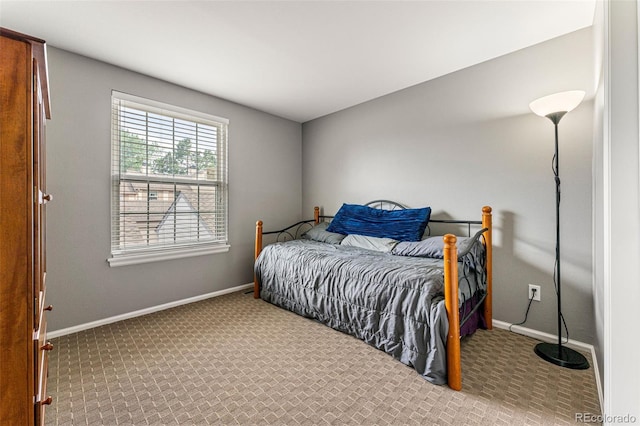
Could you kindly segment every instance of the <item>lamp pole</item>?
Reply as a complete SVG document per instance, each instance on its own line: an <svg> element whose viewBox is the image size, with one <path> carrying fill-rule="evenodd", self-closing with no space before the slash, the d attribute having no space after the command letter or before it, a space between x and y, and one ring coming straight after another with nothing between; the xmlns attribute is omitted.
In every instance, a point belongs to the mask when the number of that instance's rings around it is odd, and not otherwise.
<svg viewBox="0 0 640 426"><path fill-rule="evenodd" d="M554 123L555 143L555 148L553 170L556 189L556 242L555 267L557 282L556 290L557 296L557 313L558 345L558 358L562 357L562 339L561 326L562 322L561 295L561 274L560 251L560 211L561 189L561 183L559 175L559 149L558 124L566 112L557 112L546 116Z"/></svg>
<svg viewBox="0 0 640 426"><path fill-rule="evenodd" d="M558 124L562 118L567 112L565 111L551 113L546 115L554 124L555 140L555 149L552 167L553 171L556 188L556 240L555 263L555 274L557 302L557 319L558 341L557 345L548 343L539 343L535 348L535 353L547 361L560 366L573 369L585 369L589 368L589 364L585 357L578 352L562 346L562 326L561 279L560 234L560 202L561 196L559 170L559 157Z"/></svg>

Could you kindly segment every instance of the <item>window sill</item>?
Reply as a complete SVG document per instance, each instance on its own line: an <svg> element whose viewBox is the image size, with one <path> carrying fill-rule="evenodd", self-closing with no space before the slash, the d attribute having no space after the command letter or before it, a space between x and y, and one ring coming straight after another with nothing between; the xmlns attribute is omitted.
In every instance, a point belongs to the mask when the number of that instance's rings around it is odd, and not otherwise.
<svg viewBox="0 0 640 426"><path fill-rule="evenodd" d="M162 261L190 257L228 252L230 248L230 245L216 245L214 246L200 247L184 249L168 250L161 251L121 255L117 256L113 256L107 259L110 267L117 267L138 264Z"/></svg>

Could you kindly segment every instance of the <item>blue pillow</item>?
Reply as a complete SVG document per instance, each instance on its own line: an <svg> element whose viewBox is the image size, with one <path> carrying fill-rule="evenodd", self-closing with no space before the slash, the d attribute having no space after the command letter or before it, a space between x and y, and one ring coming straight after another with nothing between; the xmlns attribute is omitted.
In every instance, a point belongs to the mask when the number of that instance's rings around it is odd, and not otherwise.
<svg viewBox="0 0 640 426"><path fill-rule="evenodd" d="M415 209L393 210L393 211L377 209L366 206L350 204L343 204L328 227L327 231L346 235L353 234L384 238L389 238L399 241L420 241L429 220L431 211L430 207Z"/></svg>

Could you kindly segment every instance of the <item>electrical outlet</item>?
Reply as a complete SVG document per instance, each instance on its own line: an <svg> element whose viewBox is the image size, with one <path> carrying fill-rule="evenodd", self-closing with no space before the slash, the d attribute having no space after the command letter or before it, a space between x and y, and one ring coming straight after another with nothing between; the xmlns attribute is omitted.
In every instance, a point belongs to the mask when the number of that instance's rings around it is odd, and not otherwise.
<svg viewBox="0 0 640 426"><path fill-rule="evenodd" d="M529 284L528 287L528 299L534 298L532 299L535 301L541 301L541 286L539 285ZM534 295L534 291L535 289L535 293Z"/></svg>

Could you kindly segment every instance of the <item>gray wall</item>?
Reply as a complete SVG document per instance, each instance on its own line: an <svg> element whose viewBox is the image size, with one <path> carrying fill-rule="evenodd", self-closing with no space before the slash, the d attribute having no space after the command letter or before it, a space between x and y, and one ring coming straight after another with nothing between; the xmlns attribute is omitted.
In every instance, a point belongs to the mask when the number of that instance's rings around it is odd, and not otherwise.
<svg viewBox="0 0 640 426"><path fill-rule="evenodd" d="M321 205L327 214L333 214L343 202L359 203L378 198L394 199L414 207L432 206L434 217L479 219L482 205L493 206L495 228L494 317L513 324L522 320L527 306L527 284L532 283L542 285L542 301L533 305L525 326L556 335L556 302L552 277L555 245L555 187L551 170L554 136L552 122L530 112L528 105L533 99L563 90L582 89L593 98L593 31L589 28L445 76L303 124L303 212L310 214L314 205ZM563 310L572 338L589 344L593 341L592 297L592 161L593 101L588 99L560 122L560 170L562 181Z"/></svg>
<svg viewBox="0 0 640 426"><path fill-rule="evenodd" d="M301 209L301 125L236 104L164 82L68 52L49 47L49 71L53 116L47 127L48 190L55 196L48 208L48 301L56 307L49 319L49 330L57 330L125 313L252 282L253 240L256 219L262 219L267 223L278 225L298 220ZM112 89L223 117L229 118L230 242L231 248L228 253L114 268L110 268L106 261L110 254L110 98Z"/></svg>

